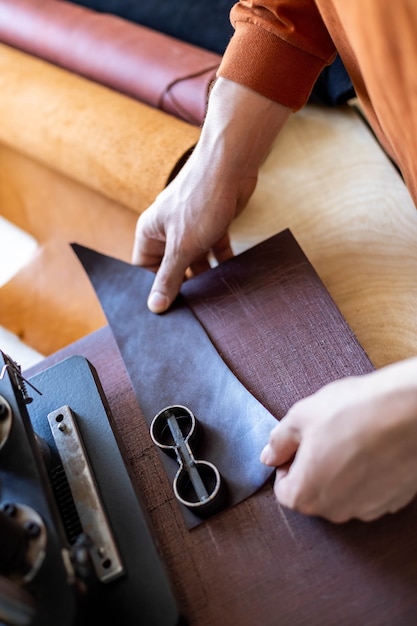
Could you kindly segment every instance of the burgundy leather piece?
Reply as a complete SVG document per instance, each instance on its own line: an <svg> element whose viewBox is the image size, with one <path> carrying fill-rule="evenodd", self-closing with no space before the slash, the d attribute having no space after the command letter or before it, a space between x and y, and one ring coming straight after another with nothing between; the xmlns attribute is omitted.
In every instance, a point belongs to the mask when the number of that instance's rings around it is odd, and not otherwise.
<svg viewBox="0 0 417 626"><path fill-rule="evenodd" d="M356 375L372 371L373 366L312 266L290 231L286 230L183 285L182 294L227 364L248 389L278 418L282 417L297 400L316 391L325 384L348 375Z"/></svg>
<svg viewBox="0 0 417 626"><path fill-rule="evenodd" d="M167 314L160 316L150 313L145 303L153 280L153 274L149 271L103 255L82 246L74 245L74 249L92 282L119 348L144 418L149 425L158 412L170 405L183 405L190 409L202 426L201 436L193 452L196 459L212 462L221 473L227 492L227 506L238 503L259 489L273 473L259 461L260 453L276 420L237 379L225 364L190 310L179 298L175 305ZM160 456L172 483L178 468L176 460L161 452ZM203 521L187 508L180 505L189 528Z"/></svg>
<svg viewBox="0 0 417 626"><path fill-rule="evenodd" d="M221 59L220 55L110 14L101 13L60 0L0 0L0 41L105 85L134 98L172 114L198 126L204 119L208 90Z"/></svg>

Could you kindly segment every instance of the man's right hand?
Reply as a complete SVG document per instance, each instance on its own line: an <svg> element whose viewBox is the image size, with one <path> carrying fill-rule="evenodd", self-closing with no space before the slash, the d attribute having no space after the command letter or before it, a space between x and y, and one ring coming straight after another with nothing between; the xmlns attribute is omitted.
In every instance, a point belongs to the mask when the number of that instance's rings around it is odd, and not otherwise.
<svg viewBox="0 0 417 626"><path fill-rule="evenodd" d="M148 306L153 312L160 313L168 309L178 293L185 276L199 273L209 268L209 253L220 263L233 255L227 230L232 220L244 207L255 189L259 168L277 134L291 113L289 109L270 100L243 86L219 77L211 92L206 119L203 125L201 136L192 154L177 176L158 196L155 201L138 219L132 259L133 263L155 271L156 275L148 300Z"/></svg>

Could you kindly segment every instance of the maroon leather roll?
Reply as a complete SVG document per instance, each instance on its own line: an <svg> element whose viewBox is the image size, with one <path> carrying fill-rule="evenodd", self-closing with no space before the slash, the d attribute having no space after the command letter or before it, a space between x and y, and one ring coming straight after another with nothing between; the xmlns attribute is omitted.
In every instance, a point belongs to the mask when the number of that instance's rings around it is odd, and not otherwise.
<svg viewBox="0 0 417 626"><path fill-rule="evenodd" d="M110 14L101 13L60 0L0 0L0 41L81 75L172 114L193 124L201 124L205 114L208 89L220 62L220 56L214 53Z"/></svg>

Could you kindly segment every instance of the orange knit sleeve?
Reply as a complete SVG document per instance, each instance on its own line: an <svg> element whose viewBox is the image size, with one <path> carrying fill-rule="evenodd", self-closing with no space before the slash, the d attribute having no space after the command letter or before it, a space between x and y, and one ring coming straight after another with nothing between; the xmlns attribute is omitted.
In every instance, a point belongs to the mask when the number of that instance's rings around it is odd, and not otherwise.
<svg viewBox="0 0 417 626"><path fill-rule="evenodd" d="M241 0L231 9L230 18L235 30L234 34L225 52L217 75L242 84L275 101L294 110L301 108L307 100L317 77L325 65L331 63L335 55L335 47L313 0Z"/></svg>

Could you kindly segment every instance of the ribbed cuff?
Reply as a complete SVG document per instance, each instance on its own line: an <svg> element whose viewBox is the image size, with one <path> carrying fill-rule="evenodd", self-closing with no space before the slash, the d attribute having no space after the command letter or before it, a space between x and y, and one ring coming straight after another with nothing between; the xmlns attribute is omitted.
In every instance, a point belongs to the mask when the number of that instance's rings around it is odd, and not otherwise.
<svg viewBox="0 0 417 626"><path fill-rule="evenodd" d="M236 30L226 50L216 75L246 86L268 98L290 108L295 111L303 107L307 101L315 82L323 67L333 60L334 54L327 62L296 47L266 30L252 23L238 21L235 25Z"/></svg>

